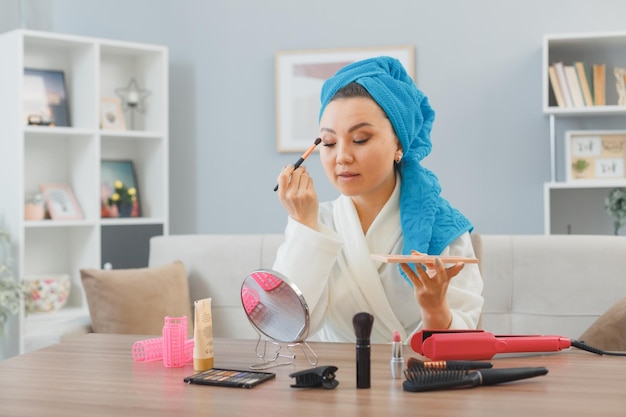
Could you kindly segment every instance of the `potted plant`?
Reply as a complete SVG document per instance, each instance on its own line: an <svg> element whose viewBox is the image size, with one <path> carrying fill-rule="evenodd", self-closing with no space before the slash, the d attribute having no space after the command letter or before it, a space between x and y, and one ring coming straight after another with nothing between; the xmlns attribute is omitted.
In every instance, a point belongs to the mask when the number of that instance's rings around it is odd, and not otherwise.
<svg viewBox="0 0 626 417"><path fill-rule="evenodd" d="M607 211L614 219L614 234L618 235L622 226L626 225L626 188L616 188L611 190L605 201L605 207Z"/></svg>
<svg viewBox="0 0 626 417"><path fill-rule="evenodd" d="M137 190L133 187L127 187L121 180L116 180L114 183L114 192L108 199L108 205L111 206L115 205L117 208L119 217L131 217L133 206L137 199Z"/></svg>
<svg viewBox="0 0 626 417"><path fill-rule="evenodd" d="M6 323L12 315L17 314L19 310L22 293L21 287L16 281L10 265L10 250L11 236L6 232L0 229L0 335L4 334Z"/></svg>

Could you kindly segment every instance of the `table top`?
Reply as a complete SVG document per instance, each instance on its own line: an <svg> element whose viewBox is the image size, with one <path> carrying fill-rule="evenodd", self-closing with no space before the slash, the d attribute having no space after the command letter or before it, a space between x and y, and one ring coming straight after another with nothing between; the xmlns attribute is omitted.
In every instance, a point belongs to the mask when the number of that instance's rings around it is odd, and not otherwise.
<svg viewBox="0 0 626 417"><path fill-rule="evenodd" d="M312 367L300 353L293 365L272 368L276 378L250 389L232 388L185 384L183 378L194 373L191 363L181 368L165 368L161 362L134 362L131 353L132 344L146 336L98 334L88 334L78 338L23 355L0 361L0 416L103 416L218 415L241 416L260 415L293 416L346 414L363 416L408 413L423 416L527 416L531 415L606 416L623 416L626 412L626 357L600 356L574 349L551 354L511 355L493 358L494 368L529 366L546 366L550 372L544 376L498 385L419 393L403 392L401 379L391 379L390 365L391 345L372 345L371 389L356 389L355 344L327 343L309 343L319 357L319 365L333 365L339 367L335 375L340 384L334 390L289 388L296 381L288 374ZM215 367L246 370L256 362L256 340L215 339ZM405 358L416 355L405 345Z"/></svg>

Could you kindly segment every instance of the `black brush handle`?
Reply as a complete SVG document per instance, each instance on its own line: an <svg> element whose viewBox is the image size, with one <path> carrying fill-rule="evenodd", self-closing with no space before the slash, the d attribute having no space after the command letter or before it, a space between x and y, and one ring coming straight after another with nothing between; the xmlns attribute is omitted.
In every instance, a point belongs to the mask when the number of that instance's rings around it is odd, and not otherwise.
<svg viewBox="0 0 626 417"><path fill-rule="evenodd" d="M472 374L477 373L481 378L480 385L492 385L540 376L548 374L548 369L544 367L521 367L517 368L487 369L470 372Z"/></svg>
<svg viewBox="0 0 626 417"><path fill-rule="evenodd" d="M356 370L357 388L370 388L371 384L371 374L370 370L371 364L371 350L368 339L367 344L357 344L356 349Z"/></svg>
<svg viewBox="0 0 626 417"><path fill-rule="evenodd" d="M493 364L490 362L473 361L451 360L446 361L447 369L465 369L469 370L484 369L492 368Z"/></svg>
<svg viewBox="0 0 626 417"><path fill-rule="evenodd" d="M294 170L300 167L302 163L303 163L305 159L301 157L296 161L296 162L294 165ZM272 191L276 192L277 191L279 187L278 184L274 187L274 190Z"/></svg>

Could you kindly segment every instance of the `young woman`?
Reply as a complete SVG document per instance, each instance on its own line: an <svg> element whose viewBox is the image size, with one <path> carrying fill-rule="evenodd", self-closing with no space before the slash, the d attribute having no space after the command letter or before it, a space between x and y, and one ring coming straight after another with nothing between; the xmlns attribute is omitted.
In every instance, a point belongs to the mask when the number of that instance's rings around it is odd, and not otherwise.
<svg viewBox="0 0 626 417"><path fill-rule="evenodd" d="M304 166L294 170L293 165L285 167L278 176L278 196L289 216L285 233L286 241L280 248L273 268L293 280L303 293L311 312L312 340L351 342L355 340L352 317L359 312L369 312L375 317L370 341L381 343L391 341L394 331L399 331L404 340L419 329L471 329L476 327L483 305L481 276L476 264L433 265L398 265L371 260L370 254L409 254L413 249L423 253L474 257L470 237L472 224L440 195L440 186L434 174L419 163L431 150L430 136L434 115L427 98L415 85L398 60L388 57L378 57L357 62L346 66L325 82L322 90L319 132L321 140L320 157L326 175L341 195L335 201L319 203L312 179Z"/></svg>

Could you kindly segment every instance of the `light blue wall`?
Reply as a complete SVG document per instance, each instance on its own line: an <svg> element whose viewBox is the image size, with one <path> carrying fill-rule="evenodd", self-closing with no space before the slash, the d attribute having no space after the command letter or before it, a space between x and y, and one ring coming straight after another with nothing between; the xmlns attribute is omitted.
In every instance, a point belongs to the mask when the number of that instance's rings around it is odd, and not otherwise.
<svg viewBox="0 0 626 417"><path fill-rule="evenodd" d="M542 36L546 33L626 30L626 3L622 0L526 0L522 2L487 0L451 0L445 1L389 0L382 2L327 0L300 2L289 0L109 0L105 2L66 0L26 0L32 14L49 3L49 21L36 23L56 32L161 44L170 49L171 233L215 233L282 232L286 217L272 190L280 167L297 159L297 154L278 154L275 149L274 54L280 50L397 45L411 44L416 48L416 74L418 85L426 92L438 114L433 131L433 152L425 164L439 176L445 197L469 216L481 233L543 233L543 182L549 180L548 120L541 112L541 58ZM317 154L306 161L322 199L336 196L319 166Z"/></svg>

